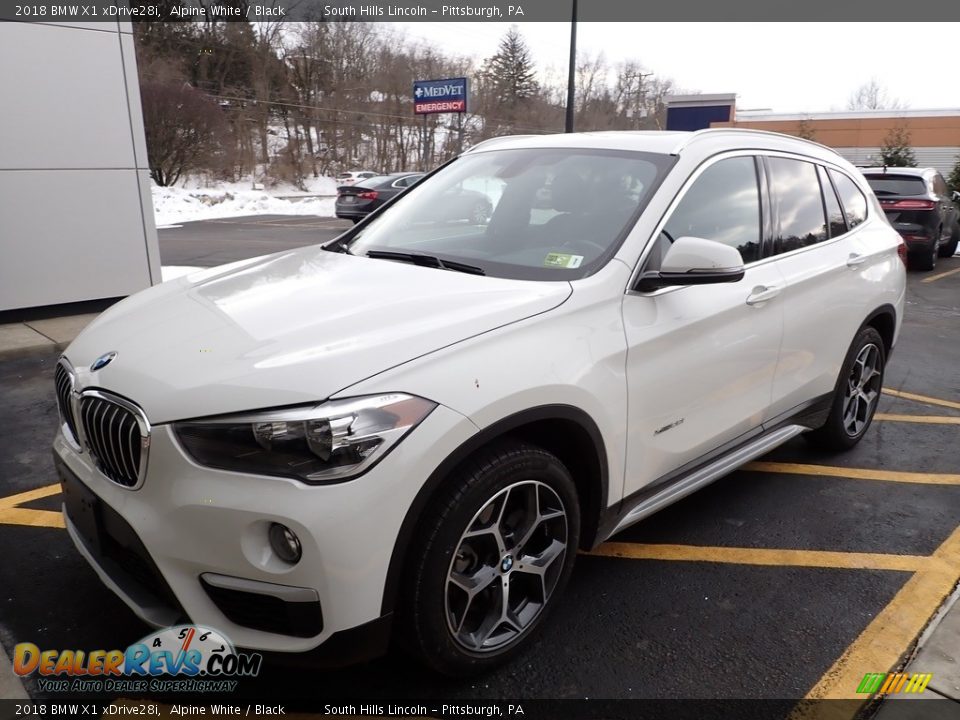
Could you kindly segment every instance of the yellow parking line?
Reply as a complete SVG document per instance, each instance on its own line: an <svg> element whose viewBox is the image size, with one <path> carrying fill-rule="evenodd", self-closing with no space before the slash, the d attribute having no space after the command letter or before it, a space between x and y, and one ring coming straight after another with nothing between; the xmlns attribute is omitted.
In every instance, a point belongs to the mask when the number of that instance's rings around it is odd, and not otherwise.
<svg viewBox="0 0 960 720"><path fill-rule="evenodd" d="M926 278L921 281L923 283L930 283L938 280L955 274L960 272L960 267L952 270L937 274Z"/></svg>
<svg viewBox="0 0 960 720"><path fill-rule="evenodd" d="M0 509L9 508L34 500L61 493L61 486L58 484L53 484L14 495L2 498L0 498Z"/></svg>
<svg viewBox="0 0 960 720"><path fill-rule="evenodd" d="M877 413L874 416L874 420L881 421L885 421L915 423L960 425L960 417L956 416L930 416L899 414Z"/></svg>
<svg viewBox="0 0 960 720"><path fill-rule="evenodd" d="M0 524L7 524L40 527L65 528L62 513L51 511L19 508L0 509Z"/></svg>
<svg viewBox="0 0 960 720"><path fill-rule="evenodd" d="M805 699L843 699L864 698L854 692L865 672L887 672L898 665L906 652L955 585L960 567L960 527L935 551L932 557L941 562L932 569L916 573L900 590L889 604L878 614L807 694Z"/></svg>
<svg viewBox="0 0 960 720"><path fill-rule="evenodd" d="M586 555L651 560L703 562L750 565L882 570L913 572L924 571L944 571L943 563L939 558L923 556L810 550L651 544L641 544L625 542L606 542Z"/></svg>
<svg viewBox="0 0 960 720"><path fill-rule="evenodd" d="M756 461L743 466L743 470L774 473L793 474L906 483L941 485L960 485L960 474L928 473L921 473L845 467L790 463Z"/></svg>
<svg viewBox="0 0 960 720"><path fill-rule="evenodd" d="M956 402L932 397L908 392L884 388L883 393L892 396L950 408L956 409L960 409L960 402Z"/></svg>

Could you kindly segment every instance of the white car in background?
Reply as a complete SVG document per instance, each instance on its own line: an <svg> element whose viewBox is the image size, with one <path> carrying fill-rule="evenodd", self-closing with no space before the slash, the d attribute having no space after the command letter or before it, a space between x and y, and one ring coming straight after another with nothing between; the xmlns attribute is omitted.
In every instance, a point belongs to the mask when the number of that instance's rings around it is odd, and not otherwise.
<svg viewBox="0 0 960 720"><path fill-rule="evenodd" d="M68 347L55 373L62 424L54 442L68 532L104 582L147 622L161 627L188 619L223 631L237 646L350 660L384 651L393 631L427 665L454 676L484 671L518 653L533 638L568 581L578 549L592 546L797 435L833 448L850 448L867 433L880 396L885 363L897 339L904 307L905 249L860 173L830 148L770 133L723 129L688 133L617 133L501 138L482 143L324 247L298 249L199 272L131 296L105 312ZM489 221L465 225L444 212L442 197L456 187L491 188Z"/></svg>
<svg viewBox="0 0 960 720"><path fill-rule="evenodd" d="M346 185L351 184L378 176L380 174L373 171L346 171L340 173L335 176L335 179L338 185Z"/></svg>

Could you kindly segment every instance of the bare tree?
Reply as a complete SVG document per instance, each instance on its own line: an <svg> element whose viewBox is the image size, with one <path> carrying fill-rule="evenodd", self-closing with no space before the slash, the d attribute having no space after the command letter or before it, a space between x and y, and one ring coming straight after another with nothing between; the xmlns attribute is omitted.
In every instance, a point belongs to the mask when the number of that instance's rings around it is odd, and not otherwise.
<svg viewBox="0 0 960 720"><path fill-rule="evenodd" d="M853 110L868 110L887 109L894 110L903 109L907 106L898 99L889 95L888 90L873 77L871 80L857 88L849 97L846 109Z"/></svg>
<svg viewBox="0 0 960 720"><path fill-rule="evenodd" d="M186 173L208 166L219 149L226 125L222 111L217 104L201 92L183 82L164 82L149 81L141 83L141 96L151 178L160 186L173 185Z"/></svg>

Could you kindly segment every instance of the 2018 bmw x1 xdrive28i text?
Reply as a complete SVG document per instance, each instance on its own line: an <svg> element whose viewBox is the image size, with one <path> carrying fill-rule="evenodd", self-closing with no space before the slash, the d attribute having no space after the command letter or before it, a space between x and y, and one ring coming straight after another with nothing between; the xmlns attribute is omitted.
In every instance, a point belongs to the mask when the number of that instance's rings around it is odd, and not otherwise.
<svg viewBox="0 0 960 720"><path fill-rule="evenodd" d="M223 631L240 647L349 659L382 651L393 632L425 663L449 675L483 671L520 651L542 623L570 576L576 554L798 434L834 448L850 447L864 437L878 403L885 363L901 326L905 285L903 245L859 172L828 148L785 136L731 129L690 133L608 133L494 139L462 155L328 245L299 249L198 272L137 294L106 311L69 346L55 372L62 423L54 444L69 534L106 584L149 624L166 625L185 618ZM489 197L493 214L476 224L450 220L438 200L455 188Z"/></svg>

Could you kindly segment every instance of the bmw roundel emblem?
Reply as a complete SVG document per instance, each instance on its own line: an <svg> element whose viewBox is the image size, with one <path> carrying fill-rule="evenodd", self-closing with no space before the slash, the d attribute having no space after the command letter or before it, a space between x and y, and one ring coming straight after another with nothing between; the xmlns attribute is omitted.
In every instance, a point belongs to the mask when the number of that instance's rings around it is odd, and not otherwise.
<svg viewBox="0 0 960 720"><path fill-rule="evenodd" d="M94 372L99 370L111 363L118 354L116 351L111 351L104 354L97 358L90 366L90 370Z"/></svg>

